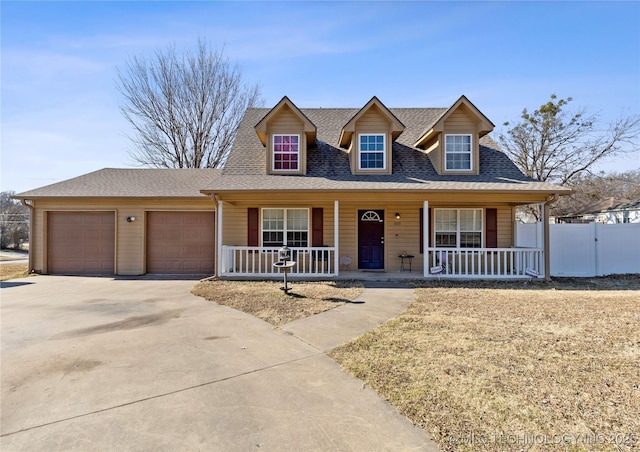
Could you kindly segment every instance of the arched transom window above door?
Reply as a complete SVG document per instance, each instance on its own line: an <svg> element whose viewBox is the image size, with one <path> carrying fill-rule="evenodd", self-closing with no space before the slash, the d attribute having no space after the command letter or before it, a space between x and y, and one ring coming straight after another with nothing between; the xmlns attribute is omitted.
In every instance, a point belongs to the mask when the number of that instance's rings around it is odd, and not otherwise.
<svg viewBox="0 0 640 452"><path fill-rule="evenodd" d="M361 221L371 221L382 222L382 220L377 212L373 211L365 211L361 217Z"/></svg>

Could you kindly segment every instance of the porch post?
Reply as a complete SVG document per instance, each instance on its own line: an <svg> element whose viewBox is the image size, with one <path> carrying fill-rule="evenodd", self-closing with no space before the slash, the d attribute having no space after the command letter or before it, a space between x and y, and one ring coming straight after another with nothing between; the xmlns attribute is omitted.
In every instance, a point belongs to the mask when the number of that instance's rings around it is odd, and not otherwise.
<svg viewBox="0 0 640 452"><path fill-rule="evenodd" d="M223 210L223 202L217 198L216 224L217 229L216 234L216 243L217 255L215 268L216 270L216 276L220 276L223 270L222 265L222 258L223 254L222 249L222 238Z"/></svg>
<svg viewBox="0 0 640 452"><path fill-rule="evenodd" d="M429 269L430 267L428 255L429 256L428 246L429 242L429 218L428 201L425 200L423 203L423 264L423 276L426 278L429 274Z"/></svg>
<svg viewBox="0 0 640 452"><path fill-rule="evenodd" d="M549 224L550 218L548 202L544 202L546 203L542 203L543 217L543 228L544 258L544 273L546 282L551 280L550 269L550 245L549 234L550 228Z"/></svg>
<svg viewBox="0 0 640 452"><path fill-rule="evenodd" d="M339 201L334 199L334 249L335 247L334 256L334 267L336 276L340 275L339 274L339 266L340 262L339 253Z"/></svg>

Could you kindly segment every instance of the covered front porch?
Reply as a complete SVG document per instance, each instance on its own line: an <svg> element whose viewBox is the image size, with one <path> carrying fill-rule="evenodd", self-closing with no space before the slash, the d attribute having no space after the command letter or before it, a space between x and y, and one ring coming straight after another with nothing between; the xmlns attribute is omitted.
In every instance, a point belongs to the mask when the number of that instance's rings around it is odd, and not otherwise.
<svg viewBox="0 0 640 452"><path fill-rule="evenodd" d="M353 242L358 240L358 221L362 211L357 208L341 206L340 201L334 200L332 209L326 209L327 223L334 226L331 234L325 233L328 244L320 246L289 246L295 266L288 270L288 274L299 279L351 278L362 279L514 279L545 278L545 248L523 248L512 245L507 247L451 247L433 246L430 228L432 211L427 200L411 208L413 212L421 214L411 218L406 207L394 207L386 216L392 220L379 219L380 224L384 224L384 235L390 237L411 234L421 246L419 252L416 246L410 263L403 258L405 245L396 245L390 240L382 239L384 254L384 267L376 269L362 268L358 254L360 250ZM282 277L282 270L274 265L279 260L278 253L280 246L251 246L223 244L223 227L225 215L225 207L221 202L218 206L218 238L217 271L219 277L233 279L266 279ZM395 215L408 218L404 227Z"/></svg>
<svg viewBox="0 0 640 452"><path fill-rule="evenodd" d="M343 276L347 274L354 276L378 275L383 274L397 279L424 278L498 279L515 279L544 277L544 250L537 248L459 248L453 249L427 248L427 264L421 268L408 267L397 270L391 266L385 270L376 270L354 269L345 259L341 264L335 247L310 247L306 248L291 248L292 260L297 264L288 271L291 275L307 278L319 278ZM274 265L278 260L278 248L268 247L223 246L221 271L220 277L282 277L282 270Z"/></svg>

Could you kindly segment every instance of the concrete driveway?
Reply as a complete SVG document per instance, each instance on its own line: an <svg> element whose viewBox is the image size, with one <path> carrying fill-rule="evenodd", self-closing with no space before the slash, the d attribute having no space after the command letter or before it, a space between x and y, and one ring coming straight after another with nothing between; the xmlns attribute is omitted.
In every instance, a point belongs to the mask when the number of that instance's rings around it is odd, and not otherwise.
<svg viewBox="0 0 640 452"><path fill-rule="evenodd" d="M359 381L346 374L316 346L244 313L203 300L189 293L195 281L40 276L1 283L1 428L0 447L2 451L113 450L195 451L200 450L242 451L330 450L353 451L392 450L437 450L427 434L412 425Z"/></svg>

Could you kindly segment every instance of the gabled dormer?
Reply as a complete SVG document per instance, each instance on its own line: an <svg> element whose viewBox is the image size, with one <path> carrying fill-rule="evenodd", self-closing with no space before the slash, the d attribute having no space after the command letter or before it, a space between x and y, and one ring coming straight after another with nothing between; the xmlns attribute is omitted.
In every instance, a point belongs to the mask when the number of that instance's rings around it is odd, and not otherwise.
<svg viewBox="0 0 640 452"><path fill-rule="evenodd" d="M315 143L317 128L291 101L288 97L284 96L279 103L262 118L254 128L262 144L266 149L266 174L291 174L304 175L307 171L307 149Z"/></svg>
<svg viewBox="0 0 640 452"><path fill-rule="evenodd" d="M342 129L339 140L339 145L343 148L348 150L352 174L392 174L392 144L400 134L404 131L405 127L375 95Z"/></svg>
<svg viewBox="0 0 640 452"><path fill-rule="evenodd" d="M493 130L494 124L471 103L465 96L461 96L456 102L437 119L435 123L426 129L413 146L425 150L438 174L479 174L479 139Z"/></svg>

